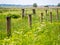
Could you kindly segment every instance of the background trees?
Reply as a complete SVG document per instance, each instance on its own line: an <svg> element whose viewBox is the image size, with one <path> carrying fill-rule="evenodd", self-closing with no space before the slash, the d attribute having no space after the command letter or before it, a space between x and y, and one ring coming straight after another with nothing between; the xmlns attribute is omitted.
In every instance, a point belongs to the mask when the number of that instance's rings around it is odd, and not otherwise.
<svg viewBox="0 0 60 45"><path fill-rule="evenodd" d="M59 2L57 6L60 6L60 4Z"/></svg>
<svg viewBox="0 0 60 45"><path fill-rule="evenodd" d="M37 3L35 3L34 2L33 7L37 7Z"/></svg>

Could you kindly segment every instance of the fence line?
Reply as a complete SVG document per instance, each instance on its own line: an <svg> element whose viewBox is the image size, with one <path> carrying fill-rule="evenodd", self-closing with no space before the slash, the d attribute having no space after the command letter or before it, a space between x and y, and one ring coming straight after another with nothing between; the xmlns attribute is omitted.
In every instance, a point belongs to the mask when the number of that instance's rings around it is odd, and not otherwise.
<svg viewBox="0 0 60 45"><path fill-rule="evenodd" d="M8 16L6 20L7 20L7 36L10 37L11 35L11 17ZM32 25L32 15L30 13L28 16L28 21L30 28ZM52 14L52 12L48 13L50 14L50 21L52 24L52 17L53 19ZM41 14L41 22L43 22L43 18L44 14L42 12ZM22 9L22 19L24 16L24 9ZM57 12L57 16L56 14L57 17L57 21L59 17L58 13L58 9L56 10ZM35 13L35 9L33 9L34 15ZM47 10L45 10L46 12L46 17L47 15Z"/></svg>

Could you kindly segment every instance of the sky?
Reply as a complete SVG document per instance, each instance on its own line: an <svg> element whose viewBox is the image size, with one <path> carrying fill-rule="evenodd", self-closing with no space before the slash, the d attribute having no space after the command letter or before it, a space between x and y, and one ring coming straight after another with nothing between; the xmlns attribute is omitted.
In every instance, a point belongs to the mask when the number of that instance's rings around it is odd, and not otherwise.
<svg viewBox="0 0 60 45"><path fill-rule="evenodd" d="M60 0L0 0L0 4L14 4L27 5L32 5L33 3L37 3L37 5L58 5L56 4L60 3Z"/></svg>

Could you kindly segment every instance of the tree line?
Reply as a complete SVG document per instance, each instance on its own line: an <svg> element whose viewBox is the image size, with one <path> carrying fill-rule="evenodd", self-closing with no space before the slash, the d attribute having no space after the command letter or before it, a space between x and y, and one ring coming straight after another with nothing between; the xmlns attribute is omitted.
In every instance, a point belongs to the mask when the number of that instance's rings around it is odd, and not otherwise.
<svg viewBox="0 0 60 45"><path fill-rule="evenodd" d="M37 3L33 3L33 7L37 7L38 6ZM60 7L60 3L56 4L58 5L50 5L52 6L56 6ZM49 7L49 5L45 5L44 7Z"/></svg>

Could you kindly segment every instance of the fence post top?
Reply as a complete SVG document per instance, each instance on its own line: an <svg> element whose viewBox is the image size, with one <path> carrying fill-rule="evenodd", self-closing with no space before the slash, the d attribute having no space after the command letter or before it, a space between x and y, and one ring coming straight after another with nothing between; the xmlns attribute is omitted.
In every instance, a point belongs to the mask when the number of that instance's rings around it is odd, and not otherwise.
<svg viewBox="0 0 60 45"><path fill-rule="evenodd" d="M42 13L41 13L42 15L44 14Z"/></svg>
<svg viewBox="0 0 60 45"><path fill-rule="evenodd" d="M49 11L47 9L44 11Z"/></svg>
<svg viewBox="0 0 60 45"><path fill-rule="evenodd" d="M31 14L28 15L31 16Z"/></svg>
<svg viewBox="0 0 60 45"><path fill-rule="evenodd" d="M7 15L7 19L12 17L8 16Z"/></svg>
<svg viewBox="0 0 60 45"><path fill-rule="evenodd" d="M49 13L52 14L52 12Z"/></svg>

